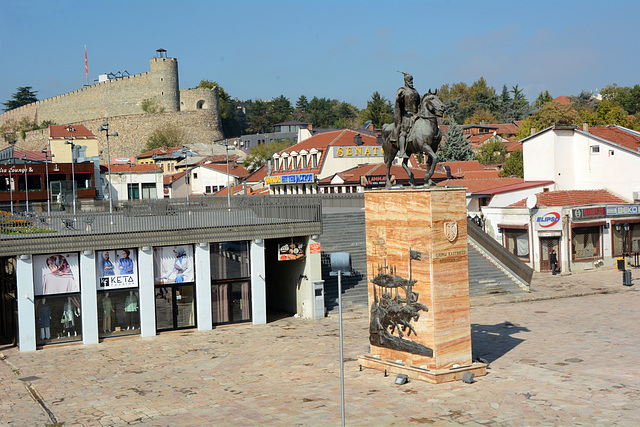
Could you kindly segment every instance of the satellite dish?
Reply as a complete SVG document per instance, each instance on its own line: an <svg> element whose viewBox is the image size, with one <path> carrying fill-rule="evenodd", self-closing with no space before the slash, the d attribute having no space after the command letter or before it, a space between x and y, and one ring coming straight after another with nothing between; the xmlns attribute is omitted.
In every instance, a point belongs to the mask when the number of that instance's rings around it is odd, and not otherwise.
<svg viewBox="0 0 640 427"><path fill-rule="evenodd" d="M526 206L530 209L532 209L536 207L537 205L537 197L536 195L532 195L528 197L526 201Z"/></svg>

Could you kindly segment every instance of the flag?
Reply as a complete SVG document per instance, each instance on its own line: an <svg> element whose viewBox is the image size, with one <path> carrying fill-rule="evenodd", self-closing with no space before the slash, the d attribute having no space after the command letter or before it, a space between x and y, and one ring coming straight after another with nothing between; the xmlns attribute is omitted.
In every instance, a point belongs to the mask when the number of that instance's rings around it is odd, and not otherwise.
<svg viewBox="0 0 640 427"><path fill-rule="evenodd" d="M86 45L85 47L85 76L88 76L88 67L87 54Z"/></svg>

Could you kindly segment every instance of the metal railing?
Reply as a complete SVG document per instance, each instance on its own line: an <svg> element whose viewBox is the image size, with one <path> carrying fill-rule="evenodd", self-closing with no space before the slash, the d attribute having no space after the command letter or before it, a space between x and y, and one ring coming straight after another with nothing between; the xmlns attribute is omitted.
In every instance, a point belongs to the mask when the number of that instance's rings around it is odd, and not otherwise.
<svg viewBox="0 0 640 427"><path fill-rule="evenodd" d="M113 213L108 211L108 204L92 203L78 210L76 215L69 211L40 212L6 217L0 225L0 256L33 253L69 250L81 250L124 245L135 246L169 244L184 244L202 242L273 238L300 235L321 234L321 200L317 198L298 199L284 196L235 196L229 201L225 198L205 198L193 200L189 203L175 199L126 202L115 206Z"/></svg>

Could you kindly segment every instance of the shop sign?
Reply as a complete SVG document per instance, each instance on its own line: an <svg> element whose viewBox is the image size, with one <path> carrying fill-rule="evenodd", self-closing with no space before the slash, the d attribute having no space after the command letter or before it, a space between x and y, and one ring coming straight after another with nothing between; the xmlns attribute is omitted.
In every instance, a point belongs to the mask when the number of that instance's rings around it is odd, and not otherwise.
<svg viewBox="0 0 640 427"><path fill-rule="evenodd" d="M556 210L541 209L538 213L534 218L536 230L562 230L562 224L560 215Z"/></svg>
<svg viewBox="0 0 640 427"><path fill-rule="evenodd" d="M278 261L285 261L296 260L305 257L305 243L291 243L289 244L278 244Z"/></svg>
<svg viewBox="0 0 640 427"><path fill-rule="evenodd" d="M135 164L135 162L133 157L120 157L118 158L112 158L112 163L115 164L126 164L128 163Z"/></svg>
<svg viewBox="0 0 640 427"><path fill-rule="evenodd" d="M319 243L311 243L310 246L310 254L320 254L321 252L321 244Z"/></svg>
<svg viewBox="0 0 640 427"><path fill-rule="evenodd" d="M270 176L265 178L265 184L283 184L306 183L314 183L314 174L310 173L305 174L282 175L274 176Z"/></svg>
<svg viewBox="0 0 640 427"><path fill-rule="evenodd" d="M16 174L20 173L24 174L26 168L26 173L33 173L34 169L30 166L26 167L27 166L23 165L19 167L15 166L8 167L8 168L4 167L0 167L0 173L11 173Z"/></svg>
<svg viewBox="0 0 640 427"><path fill-rule="evenodd" d="M620 206L606 207L606 216L615 216L640 215L640 205L628 205L626 206Z"/></svg>
<svg viewBox="0 0 640 427"><path fill-rule="evenodd" d="M361 176L361 186L366 187L382 186L386 185L386 175L372 175L370 176ZM394 174L390 178L392 184L394 184L396 180Z"/></svg>
<svg viewBox="0 0 640 427"><path fill-rule="evenodd" d="M346 147L334 147L333 154L333 158L358 157L382 157L384 153L382 147L378 146L348 146Z"/></svg>
<svg viewBox="0 0 640 427"><path fill-rule="evenodd" d="M138 273L137 251L134 249L121 249L119 250L97 251L96 255L97 271L98 280L97 285L97 290L105 290L121 288L138 287Z"/></svg>
<svg viewBox="0 0 640 427"><path fill-rule="evenodd" d="M605 207L594 207L592 208L581 208L572 210L572 219L580 219L603 218L605 215Z"/></svg>

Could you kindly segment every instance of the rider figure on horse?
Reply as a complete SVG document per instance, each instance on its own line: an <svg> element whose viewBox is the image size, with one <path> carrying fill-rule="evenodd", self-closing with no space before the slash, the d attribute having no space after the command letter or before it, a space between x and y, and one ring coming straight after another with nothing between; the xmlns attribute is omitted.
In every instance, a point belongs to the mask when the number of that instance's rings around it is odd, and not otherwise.
<svg viewBox="0 0 640 427"><path fill-rule="evenodd" d="M413 86L413 76L403 71L404 76L405 86L398 89L395 100L394 119L394 130L390 140L397 144L399 148L398 157L403 158L409 158L406 152L407 140L414 123L418 117L418 113L420 102L420 96Z"/></svg>

